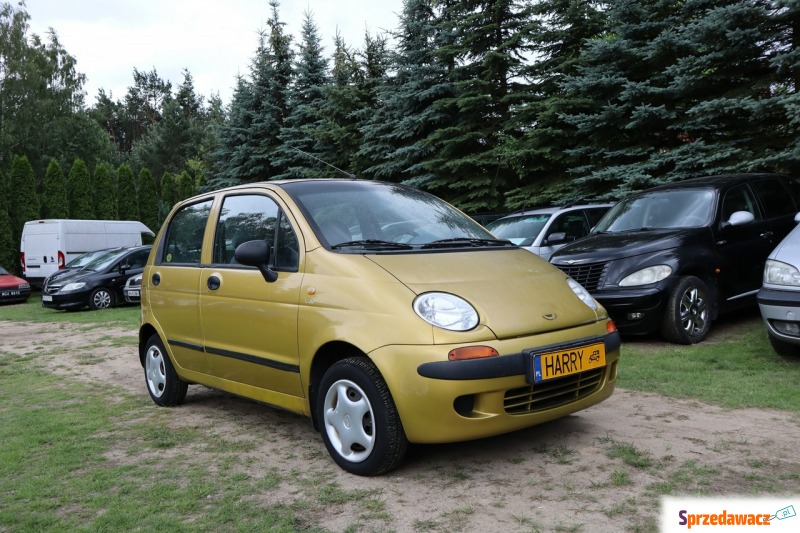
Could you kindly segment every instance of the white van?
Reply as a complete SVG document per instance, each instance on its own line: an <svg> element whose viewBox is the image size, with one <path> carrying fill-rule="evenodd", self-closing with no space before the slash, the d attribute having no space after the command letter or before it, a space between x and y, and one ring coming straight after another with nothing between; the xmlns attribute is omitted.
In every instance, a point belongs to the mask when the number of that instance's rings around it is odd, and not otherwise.
<svg viewBox="0 0 800 533"><path fill-rule="evenodd" d="M113 247L122 246L127 247L141 245L143 233L154 237L153 231L138 221L45 219L26 222L23 229L20 247L20 257L23 277L33 286L40 287L45 278L63 267L74 258L87 252Z"/></svg>

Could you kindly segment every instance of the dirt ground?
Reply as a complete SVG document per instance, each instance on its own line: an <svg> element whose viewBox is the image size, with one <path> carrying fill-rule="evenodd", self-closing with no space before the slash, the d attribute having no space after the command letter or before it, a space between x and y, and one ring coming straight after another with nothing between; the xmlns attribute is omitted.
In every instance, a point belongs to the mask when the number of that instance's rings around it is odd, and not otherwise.
<svg viewBox="0 0 800 533"><path fill-rule="evenodd" d="M800 416L791 413L750 409L732 410L689 401L618 389L607 402L563 419L509 435L460 444L413 446L401 468L379 478L362 478L342 472L328 457L323 444L308 419L200 386L191 386L185 405L168 411L167 419L170 425L257 441L253 451L245 452L251 461L247 469L275 470L289 475L322 474L346 491L365 490L384 499L384 513L364 513L357 502L312 509L303 518L305 525L331 530L386 531L580 531L591 532L652 531L658 528L660 495L685 493L723 496L772 494L788 496L800 494ZM136 335L133 331L114 329L88 333L70 325L0 322L0 343L5 352L24 354L40 351L49 368L71 379L86 381L147 398L142 369L131 345L115 346L109 339ZM264 504L289 503L303 497L302 483L263 494Z"/></svg>

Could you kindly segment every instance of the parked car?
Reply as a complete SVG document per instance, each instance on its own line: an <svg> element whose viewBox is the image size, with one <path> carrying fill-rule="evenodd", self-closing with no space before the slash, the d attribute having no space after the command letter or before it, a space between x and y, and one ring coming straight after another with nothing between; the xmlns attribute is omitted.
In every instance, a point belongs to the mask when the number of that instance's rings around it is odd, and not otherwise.
<svg viewBox="0 0 800 533"><path fill-rule="evenodd" d="M4 268L0 267L0 304L25 302L31 296L31 288L29 283L25 280L12 274Z"/></svg>
<svg viewBox="0 0 800 533"><path fill-rule="evenodd" d="M123 289L123 294L126 302L133 303L139 303L141 297L142 273L129 277Z"/></svg>
<svg viewBox="0 0 800 533"><path fill-rule="evenodd" d="M586 288L608 311L622 333L639 334L659 331L667 341L680 344L702 342L720 312L748 305L755 305L755 296L760 286L766 259L772 249L794 226L794 217L800 206L797 183L784 176L772 174L735 174L691 179L657 187L625 199L613 207L586 238L567 245L553 254L551 262Z"/></svg>
<svg viewBox="0 0 800 533"><path fill-rule="evenodd" d="M589 204L561 207L548 207L519 211L496 220L485 227L496 236L506 239L548 260L552 253L568 243L586 236L613 204Z"/></svg>
<svg viewBox="0 0 800 533"><path fill-rule="evenodd" d="M771 343L776 352L782 355L795 355L800 353L800 225L795 227L772 252L766 261L763 277L763 284L757 295L757 299L762 317ZM794 219L800 223L800 215Z"/></svg>
<svg viewBox="0 0 800 533"><path fill-rule="evenodd" d="M335 463L358 475L379 475L400 464L409 443L455 442L514 431L573 413L609 398L615 386L620 340L613 323L585 290L547 262L505 240L497 240L479 224L434 196L398 184L336 179L254 183L196 196L172 207L143 274L139 355L148 392L156 405L169 406L183 402L189 383L198 383L251 398L311 417Z"/></svg>
<svg viewBox="0 0 800 533"><path fill-rule="evenodd" d="M88 306L91 309L102 309L109 308L124 300L122 290L128 278L142 272L152 245L134 247L125 248L113 253L99 256L79 270L45 283L42 290L42 303L44 307L62 310L80 309Z"/></svg>

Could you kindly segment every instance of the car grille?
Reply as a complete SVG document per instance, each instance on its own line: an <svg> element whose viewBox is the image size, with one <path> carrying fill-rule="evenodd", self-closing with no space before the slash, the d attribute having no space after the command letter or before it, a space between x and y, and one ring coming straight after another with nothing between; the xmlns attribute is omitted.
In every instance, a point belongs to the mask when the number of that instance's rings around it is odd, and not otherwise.
<svg viewBox="0 0 800 533"><path fill-rule="evenodd" d="M41 291L46 294L53 294L59 291L64 284L57 281L52 283L45 283Z"/></svg>
<svg viewBox="0 0 800 533"><path fill-rule="evenodd" d="M605 367L580 373L556 380L549 381L507 391L504 398L504 408L506 413L511 415L531 413L548 409L573 402L585 397L598 390L603 380L603 375L605 371Z"/></svg>
<svg viewBox="0 0 800 533"><path fill-rule="evenodd" d="M598 263L575 265L555 265L561 270L582 286L588 291L594 291L602 284L605 278L609 263L607 262Z"/></svg>

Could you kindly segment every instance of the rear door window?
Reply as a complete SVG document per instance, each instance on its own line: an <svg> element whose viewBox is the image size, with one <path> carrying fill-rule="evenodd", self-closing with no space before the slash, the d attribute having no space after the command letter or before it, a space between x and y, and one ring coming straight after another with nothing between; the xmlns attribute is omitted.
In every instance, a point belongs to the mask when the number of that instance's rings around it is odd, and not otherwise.
<svg viewBox="0 0 800 533"><path fill-rule="evenodd" d="M169 224L162 252L162 262L169 264L200 264L204 232L213 201L210 199L206 201L184 206L175 214Z"/></svg>
<svg viewBox="0 0 800 533"><path fill-rule="evenodd" d="M753 182L752 185L759 197L764 208L767 218L772 218L785 215L793 215L798 211L793 199L789 191L779 179L761 179Z"/></svg>

